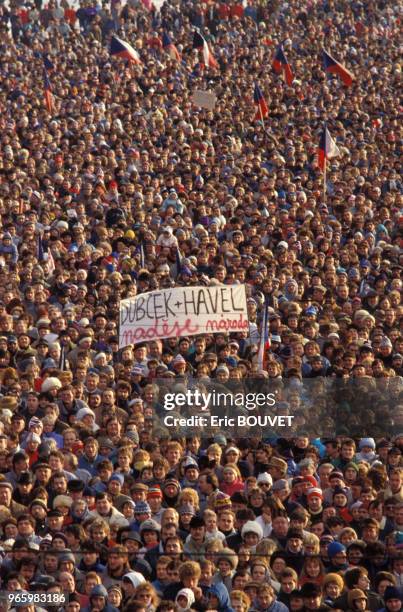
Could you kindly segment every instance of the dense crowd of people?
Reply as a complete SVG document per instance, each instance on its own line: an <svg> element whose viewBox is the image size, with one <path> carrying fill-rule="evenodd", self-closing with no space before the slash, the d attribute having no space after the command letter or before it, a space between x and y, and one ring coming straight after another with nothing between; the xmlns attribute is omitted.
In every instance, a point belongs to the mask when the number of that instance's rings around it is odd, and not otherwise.
<svg viewBox="0 0 403 612"><path fill-rule="evenodd" d="M401 5L381 0L265 0L197 2L169 0L157 8L145 0L83 0L75 7L65 0L10 0L0 6L0 595L0 610L87 612L289 612L322 610L399 612L403 605L403 516L402 290L401 71ZM119 300L156 289L191 285L216 286L223 283L246 285L249 332L163 339L119 348ZM238 436L227 431L174 433L160 428L162 394L167 387L210 382L229 389L249 379L275 385L281 396L277 413L296 416L295 428L282 438L265 428L259 436ZM318 163L318 143L325 122L339 149L323 175ZM355 76L351 88L323 70L323 46ZM280 42L295 76L291 87L270 66ZM110 55L111 35L129 43L139 54L140 64ZM196 90L215 93L214 110L194 106L191 98ZM193 48L194 30L202 34L218 66L208 67L203 49ZM260 121L252 94L258 82L270 114ZM263 363L258 352L266 303L268 307L268 334ZM48 596L29 601L15 593Z"/></svg>

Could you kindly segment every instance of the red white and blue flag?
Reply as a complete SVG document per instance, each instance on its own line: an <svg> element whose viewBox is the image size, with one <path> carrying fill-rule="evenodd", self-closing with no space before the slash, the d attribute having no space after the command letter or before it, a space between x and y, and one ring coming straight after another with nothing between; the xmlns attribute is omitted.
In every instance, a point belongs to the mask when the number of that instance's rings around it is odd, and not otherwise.
<svg viewBox="0 0 403 612"><path fill-rule="evenodd" d="M338 156L340 152L335 142L331 136L326 126L325 126L321 136L318 153L318 165L321 170L324 171L326 170L326 161L333 158Z"/></svg>
<svg viewBox="0 0 403 612"><path fill-rule="evenodd" d="M326 73L330 74L334 74L339 76L345 86L351 86L353 82L354 78L351 72L348 71L342 64L338 62L325 50L323 50L323 60L324 66Z"/></svg>
<svg viewBox="0 0 403 612"><path fill-rule="evenodd" d="M270 347L269 333L268 324L268 300L265 301L262 323L261 326L259 346L258 352L258 356L257 360L259 369L265 369L266 357L267 352Z"/></svg>
<svg viewBox="0 0 403 612"><path fill-rule="evenodd" d="M51 86L47 73L46 69L45 68L43 72L44 84L44 98L46 107L49 113L52 113L54 108L53 99L52 89Z"/></svg>
<svg viewBox="0 0 403 612"><path fill-rule="evenodd" d="M257 111L255 116L255 120L262 120L269 115L269 110L268 105L264 96L258 84L256 82L254 89L254 102L257 107Z"/></svg>
<svg viewBox="0 0 403 612"><path fill-rule="evenodd" d="M294 76L289 63L288 62L282 47L281 44L277 49L272 65L274 71L278 74L283 73L286 82L288 86L291 86L294 80Z"/></svg>
<svg viewBox="0 0 403 612"><path fill-rule="evenodd" d="M138 53L131 45L117 37L113 36L111 40L110 51L111 55L126 59L131 62L137 65L141 65L142 63L140 57Z"/></svg>
<svg viewBox="0 0 403 612"><path fill-rule="evenodd" d="M181 61L181 55L178 50L174 43L172 41L168 33L164 32L162 36L162 45L164 50L168 53L171 58L179 62Z"/></svg>
<svg viewBox="0 0 403 612"><path fill-rule="evenodd" d="M218 69L218 64L210 50L209 46L207 42L204 38L199 32L195 31L193 39L193 49L200 49L202 52L204 66L208 67Z"/></svg>

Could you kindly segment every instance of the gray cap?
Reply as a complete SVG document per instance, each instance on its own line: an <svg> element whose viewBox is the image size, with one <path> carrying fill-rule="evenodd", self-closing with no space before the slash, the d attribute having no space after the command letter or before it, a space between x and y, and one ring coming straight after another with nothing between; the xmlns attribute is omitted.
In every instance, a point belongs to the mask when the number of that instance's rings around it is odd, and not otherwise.
<svg viewBox="0 0 403 612"><path fill-rule="evenodd" d="M287 487L288 483L286 479L278 479L280 480L275 481L272 488L273 491L279 491L284 489Z"/></svg>

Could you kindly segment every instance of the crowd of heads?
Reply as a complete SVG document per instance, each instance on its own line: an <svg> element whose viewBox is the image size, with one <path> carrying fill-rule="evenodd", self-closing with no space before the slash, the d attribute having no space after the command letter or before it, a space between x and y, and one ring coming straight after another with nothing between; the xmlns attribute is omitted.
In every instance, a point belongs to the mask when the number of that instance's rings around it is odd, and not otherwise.
<svg viewBox="0 0 403 612"><path fill-rule="evenodd" d="M402 405L402 239L400 5L379 0L216 2L166 1L162 6L129 0L67 2L11 0L0 5L0 588L1 592L38 594L35 604L8 597L0 606L66 612L184 612L188 610L227 612L289 612L322 610L398 612L402 607L403 570ZM249 331L158 340L119 347L119 301L159 288L245 285ZM230 390L263 385L278 392L277 414L295 416L295 427L283 438L268 430L248 436L217 431L177 433L160 427L163 395L168 389L184 390L196 382ZM322 46L348 68L354 76L351 88L323 70ZM325 176L318 161L318 143L325 124L338 146L338 156L328 160ZM295 77L291 86L270 68L277 45L282 45ZM140 64L110 55L112 34L129 43L139 54ZM192 48L195 29L202 34L218 67L208 67L203 50ZM253 94L257 82L268 104L268 118L257 117ZM212 110L194 105L193 96L196 90L216 95ZM268 336L262 361L258 349L268 306ZM165 32L176 49L162 46Z"/></svg>

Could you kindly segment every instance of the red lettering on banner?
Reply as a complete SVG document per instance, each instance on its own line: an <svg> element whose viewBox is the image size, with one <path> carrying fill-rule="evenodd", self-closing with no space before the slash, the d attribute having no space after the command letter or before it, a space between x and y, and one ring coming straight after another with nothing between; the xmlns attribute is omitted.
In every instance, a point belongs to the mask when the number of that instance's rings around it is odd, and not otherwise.
<svg viewBox="0 0 403 612"><path fill-rule="evenodd" d="M172 326L166 321L157 320L154 325L145 328L140 326L124 331L121 337L121 346L126 346L130 344L134 344L145 341L149 341L157 338L168 337L179 337L189 335L196 335L199 331L199 325L192 325L192 320L188 317L182 326L176 321Z"/></svg>
<svg viewBox="0 0 403 612"><path fill-rule="evenodd" d="M232 319L222 319L218 321L215 319L209 319L206 323L205 330L206 332L210 331L214 332L236 330L234 331L239 331L244 330L248 328L248 322L241 313L240 318L236 320Z"/></svg>

